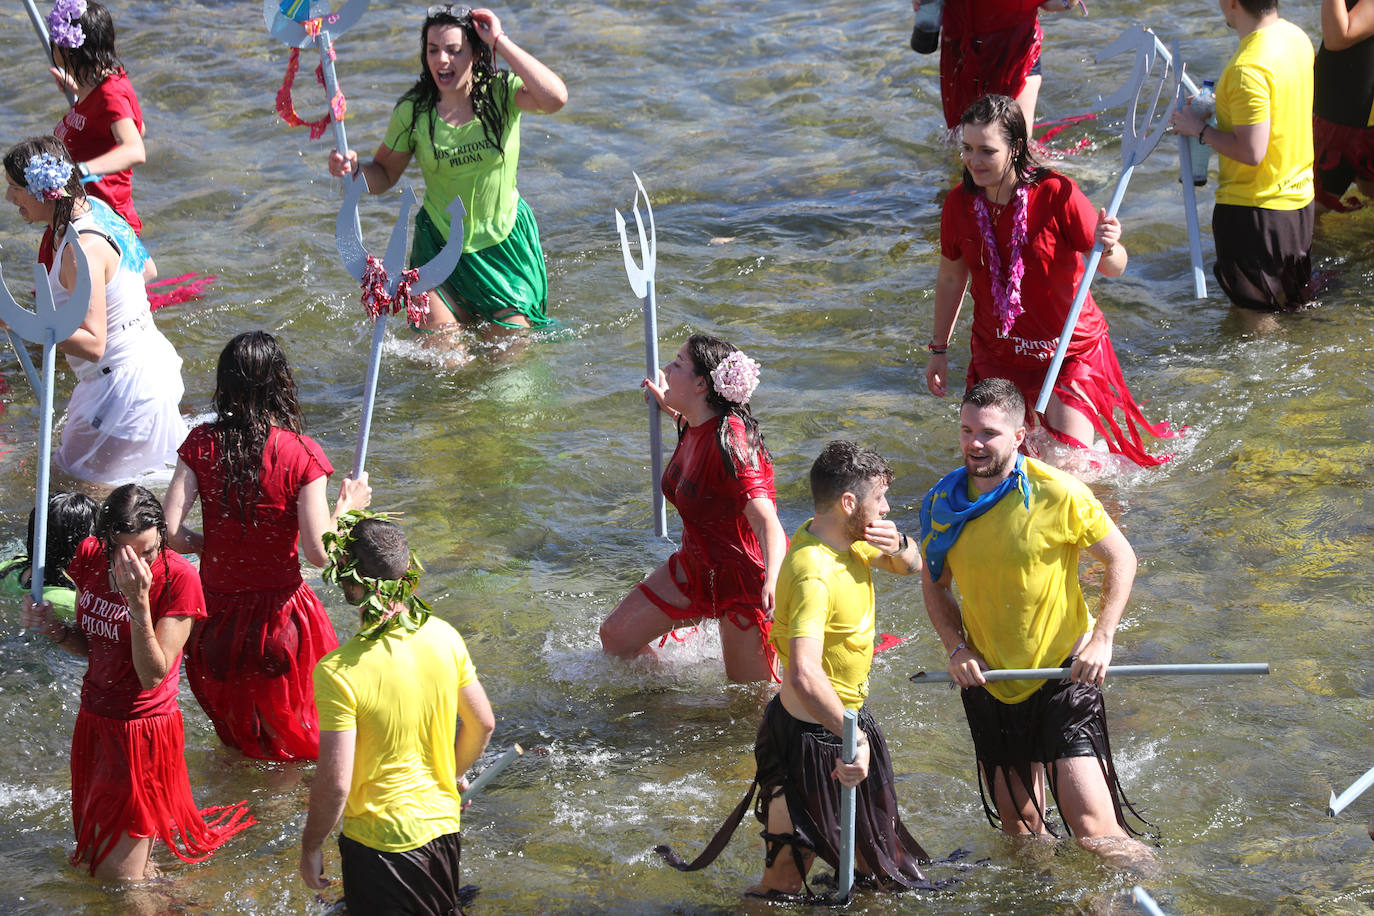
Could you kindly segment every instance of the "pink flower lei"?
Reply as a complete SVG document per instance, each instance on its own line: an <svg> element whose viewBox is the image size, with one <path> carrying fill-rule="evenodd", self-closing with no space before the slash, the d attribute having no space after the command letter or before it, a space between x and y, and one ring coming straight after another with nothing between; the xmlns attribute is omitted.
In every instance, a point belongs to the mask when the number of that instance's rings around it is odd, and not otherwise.
<svg viewBox="0 0 1374 916"><path fill-rule="evenodd" d="M1024 311L1021 298L1021 286L1024 270L1022 251L1027 238L1027 208L1028 186L1020 183L1013 192L1012 209L1013 220L1007 273L1003 279L996 234L989 215L986 194L979 194L974 200L974 210L976 222L983 237L988 259L990 282L999 329L1003 336L1009 335L1015 321Z"/></svg>

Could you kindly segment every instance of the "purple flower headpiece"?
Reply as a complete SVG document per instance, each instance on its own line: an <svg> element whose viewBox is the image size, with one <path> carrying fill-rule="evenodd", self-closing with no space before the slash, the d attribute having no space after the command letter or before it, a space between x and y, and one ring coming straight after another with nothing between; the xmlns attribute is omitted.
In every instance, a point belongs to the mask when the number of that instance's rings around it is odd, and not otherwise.
<svg viewBox="0 0 1374 916"><path fill-rule="evenodd" d="M56 0L54 7L47 17L50 41L58 46L71 49L81 47L84 43L86 36L80 24L80 20L87 10L86 0Z"/></svg>
<svg viewBox="0 0 1374 916"><path fill-rule="evenodd" d="M759 382L759 364L741 351L737 350L730 353L710 373L716 392L730 402L741 405L748 403Z"/></svg>
<svg viewBox="0 0 1374 916"><path fill-rule="evenodd" d="M74 168L72 164L49 153L39 153L29 158L24 173L27 188L31 194L42 200L54 201L66 195L65 189Z"/></svg>

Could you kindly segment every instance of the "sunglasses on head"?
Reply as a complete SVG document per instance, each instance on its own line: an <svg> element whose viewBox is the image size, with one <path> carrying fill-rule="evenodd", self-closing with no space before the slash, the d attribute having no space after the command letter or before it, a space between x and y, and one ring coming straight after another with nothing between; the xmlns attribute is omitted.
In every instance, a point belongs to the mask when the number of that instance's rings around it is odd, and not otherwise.
<svg viewBox="0 0 1374 916"><path fill-rule="evenodd" d="M472 9L466 5L440 4L429 7L426 14L427 18L435 18L441 16L448 16L463 21L470 19Z"/></svg>

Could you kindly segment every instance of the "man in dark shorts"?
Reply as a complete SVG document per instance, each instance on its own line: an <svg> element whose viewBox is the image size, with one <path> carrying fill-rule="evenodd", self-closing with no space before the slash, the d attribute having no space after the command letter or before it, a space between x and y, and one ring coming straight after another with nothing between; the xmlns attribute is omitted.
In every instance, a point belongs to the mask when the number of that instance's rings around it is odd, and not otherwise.
<svg viewBox="0 0 1374 916"><path fill-rule="evenodd" d="M1101 687L1110 666L1114 633L1128 599L1137 564L1132 548L1086 485L1071 476L1017 453L1025 437L1025 402L1015 385L1003 379L986 379L969 389L962 402L960 443L965 465L942 479L923 499L921 546L928 572L922 578L925 607L944 645L951 677L960 686L977 756L989 821L1011 835L1045 836L1054 833L1046 819L1045 774L1065 824L1080 844L1112 860L1148 860L1150 851L1132 837L1123 812L1135 813L1121 791L1111 756ZM1078 582L1079 550L1084 550L1106 566L1097 620L1090 616ZM1066 680L986 682L984 669L1059 667L1073 665ZM952 592L957 580L963 607Z"/></svg>
<svg viewBox="0 0 1374 916"><path fill-rule="evenodd" d="M783 667L782 689L766 708L754 748L757 767L754 785L702 855L688 865L664 845L656 850L681 871L703 868L724 848L758 788L757 818L765 825L765 871L761 882L746 893L772 899L785 899L811 889L806 875L817 856L835 868L840 855L840 786L856 786L855 882L887 889L932 888L919 867L929 857L903 825L897 805L891 763L883 735L864 705L877 630L871 567L906 576L921 569L918 546L887 519L886 491L892 480L892 469L879 454L847 441L829 442L813 465L810 477L815 513L794 535L779 575L776 608L770 636ZM852 765L842 762L840 740L845 709L858 711L858 751Z"/></svg>
<svg viewBox="0 0 1374 916"><path fill-rule="evenodd" d="M461 636L414 595L419 570L401 528L381 518L352 513L344 517L325 576L340 584L348 601L362 606L360 633L320 660L313 675L320 723L320 755L302 838L300 872L307 886L319 889L329 884L323 873L323 843L342 815L343 827L339 840L345 900L350 914L420 914L440 916L461 912L459 823L464 774L484 751L494 727L493 713Z"/></svg>

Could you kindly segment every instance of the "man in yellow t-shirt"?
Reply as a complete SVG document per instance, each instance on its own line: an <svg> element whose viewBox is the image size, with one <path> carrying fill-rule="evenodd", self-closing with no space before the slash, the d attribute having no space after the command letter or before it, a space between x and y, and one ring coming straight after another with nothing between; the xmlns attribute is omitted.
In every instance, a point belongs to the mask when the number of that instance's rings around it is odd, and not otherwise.
<svg viewBox="0 0 1374 916"><path fill-rule="evenodd" d="M1148 849L1130 837L1122 808L1128 808L1111 759L1101 687L1110 666L1114 634L1130 592L1137 564L1131 547L1088 488L1075 478L1018 453L1025 436L1025 402L1015 385L1003 379L987 379L970 388L962 401L960 441L965 465L941 480L923 499L921 545L928 573L921 578L926 609L944 645L951 677L961 687L980 772L996 811L984 804L989 821L1011 835L1051 834L1045 815L1044 772L1069 830L1087 848L1113 859L1148 858ZM1097 619L1090 616L1077 579L1080 549L1106 565ZM987 682L982 670L1060 666L1072 665L1068 680ZM958 582L962 606L952 589Z"/></svg>
<svg viewBox="0 0 1374 916"><path fill-rule="evenodd" d="M1232 304L1251 312L1252 324L1264 325L1263 313L1297 310L1312 298L1310 251L1315 217L1312 125L1314 54L1311 40L1300 28L1278 16L1278 0L1219 0L1226 23L1238 33L1239 45L1216 86L1216 127L1206 124L1200 114L1187 107L1173 114L1174 129L1214 148L1219 156L1219 181L1212 223L1217 257L1213 271Z"/></svg>
<svg viewBox="0 0 1374 916"><path fill-rule="evenodd" d="M363 630L318 662L313 676L320 721L320 756L302 839L300 871L308 887L324 888L322 844L342 815L343 826L339 841L345 900L350 913L457 912L459 907L461 791L467 788L463 775L485 749L494 727L493 713L461 637L448 623L428 615L427 607L412 595L418 576L403 530L387 520L364 517L346 532L347 546L332 567L348 601L362 605Z"/></svg>

